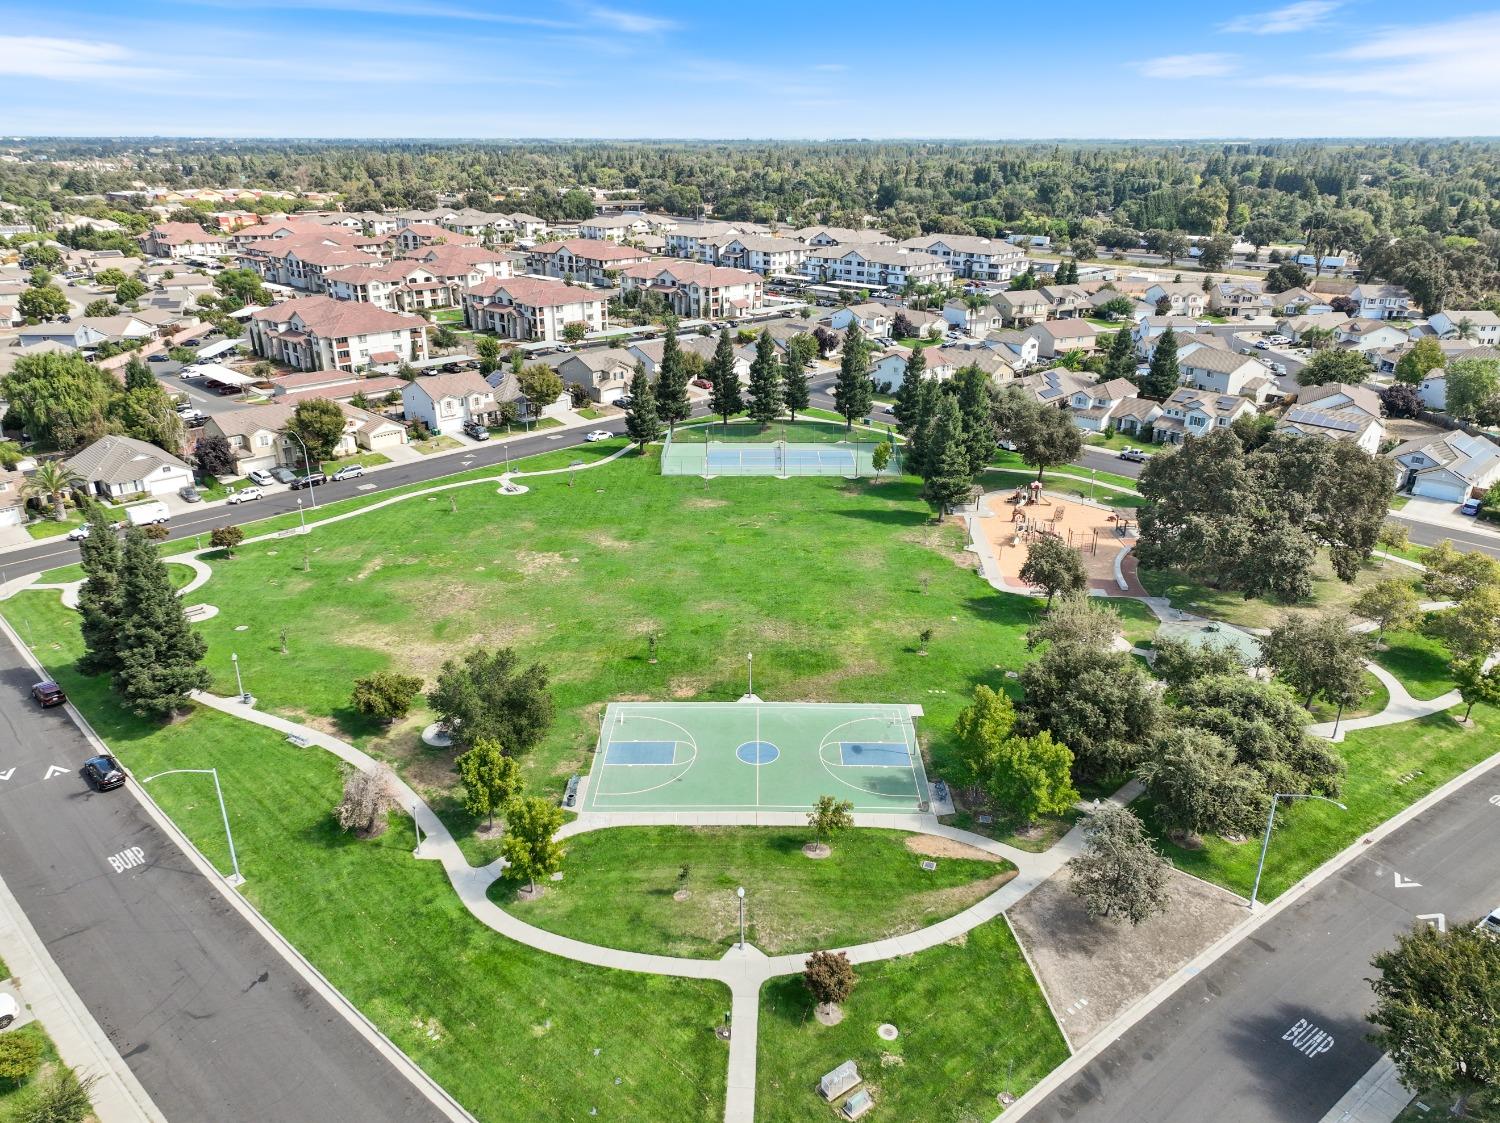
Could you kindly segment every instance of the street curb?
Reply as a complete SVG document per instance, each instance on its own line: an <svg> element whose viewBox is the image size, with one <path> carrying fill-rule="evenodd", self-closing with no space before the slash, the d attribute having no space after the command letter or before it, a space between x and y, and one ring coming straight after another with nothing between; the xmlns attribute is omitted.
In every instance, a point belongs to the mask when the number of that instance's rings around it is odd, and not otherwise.
<svg viewBox="0 0 1500 1123"><path fill-rule="evenodd" d="M1500 764L1499 751L1439 787L1361 837L1306 876L1271 903L1249 914L1247 918L1171 976L1123 1011L1109 1027L1094 1037L1083 1049L1052 1071L994 1120L1009 1122L1022 1117L1178 990L1229 951L1242 940L1355 859L1366 850Z"/></svg>
<svg viewBox="0 0 1500 1123"><path fill-rule="evenodd" d="M137 782L125 786L152 818L177 845L208 883L250 924L298 975L404 1076L448 1119L460 1123L478 1123L477 1119L381 1031L312 964L250 902L237 892ZM71 702L63 707L85 738L101 752L108 752L108 746ZM46 673L29 648L22 643L5 618L0 615L0 630L39 676ZM165 1119L158 1113L150 1118ZM111 1049L116 1060L120 1056Z"/></svg>

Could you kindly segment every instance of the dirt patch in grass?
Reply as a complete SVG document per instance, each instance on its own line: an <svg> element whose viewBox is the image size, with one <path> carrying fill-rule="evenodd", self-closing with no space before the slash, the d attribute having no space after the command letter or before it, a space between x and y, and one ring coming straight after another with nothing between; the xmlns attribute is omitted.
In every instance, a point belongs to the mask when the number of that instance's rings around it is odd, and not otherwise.
<svg viewBox="0 0 1500 1123"><path fill-rule="evenodd" d="M380 570L383 566L384 559L378 555L364 564L355 576L354 580L361 581L367 578Z"/></svg>
<svg viewBox="0 0 1500 1123"><path fill-rule="evenodd" d="M605 531L600 531L586 536L587 541L600 548L611 551L630 550L635 544L618 538Z"/></svg>
<svg viewBox="0 0 1500 1123"><path fill-rule="evenodd" d="M1038 978L1075 1050L1101 1030L1133 1002L1148 993L1248 915L1244 901L1229 892L1174 870L1170 875L1170 908L1136 927L1088 917L1081 900L1071 892L1066 874L1059 874L1028 894L1008 915L1018 938L1033 960Z"/></svg>
<svg viewBox="0 0 1500 1123"><path fill-rule="evenodd" d="M1002 861L999 857L981 849L959 841L938 836L923 835L908 835L904 841L906 848L914 853L929 857L956 858L995 862Z"/></svg>
<svg viewBox="0 0 1500 1123"><path fill-rule="evenodd" d="M728 500L696 497L684 500L682 505L685 509L696 510L719 508L730 505Z"/></svg>
<svg viewBox="0 0 1500 1123"><path fill-rule="evenodd" d="M558 576L566 573L570 562L559 553L539 553L527 551L516 551L515 561L518 572L524 577L533 578Z"/></svg>
<svg viewBox="0 0 1500 1123"><path fill-rule="evenodd" d="M940 555L961 568L971 570L976 569L976 556L967 550L967 540L962 528L949 521L942 524L926 523L901 535L902 540L920 546Z"/></svg>
<svg viewBox="0 0 1500 1123"><path fill-rule="evenodd" d="M798 685L799 700L808 701L819 701L832 700L837 696L834 687L838 684L852 679L879 674L882 668L876 659L865 659L851 662L837 669L803 679Z"/></svg>
<svg viewBox="0 0 1500 1123"><path fill-rule="evenodd" d="M673 679L669 685L669 692L672 699L681 700L694 698L700 695L708 685L709 679L703 676L681 676Z"/></svg>
<svg viewBox="0 0 1500 1123"><path fill-rule="evenodd" d="M365 627L349 630L342 634L348 643L390 656L396 670L421 676L429 683L434 679L445 661L477 647L512 646L531 639L537 632L536 625L528 621L490 616L483 629L469 630L469 621L474 619L466 602L482 599L478 591L470 587L452 598L445 598L440 590L436 591L434 603L439 603L453 611L451 617L464 628L456 637L432 637Z"/></svg>

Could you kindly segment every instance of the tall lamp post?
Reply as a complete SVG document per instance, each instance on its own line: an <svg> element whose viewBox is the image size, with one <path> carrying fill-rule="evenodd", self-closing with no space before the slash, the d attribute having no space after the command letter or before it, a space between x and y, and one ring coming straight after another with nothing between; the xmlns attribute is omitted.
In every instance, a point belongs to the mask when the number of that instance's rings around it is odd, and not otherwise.
<svg viewBox="0 0 1500 1123"><path fill-rule="evenodd" d="M205 769L174 769L155 774L142 780L141 783L148 783L163 776L183 773L212 775L227 839L233 873L226 879L231 886L237 886L244 883L245 879L240 871L221 786L216 767Z"/></svg>
<svg viewBox="0 0 1500 1123"><path fill-rule="evenodd" d="M307 474L311 474L313 469L309 452L304 439L293 430L287 428L286 433L298 441L304 453L304 463ZM310 503L313 508L317 507L315 488L309 487Z"/></svg>
<svg viewBox="0 0 1500 1123"><path fill-rule="evenodd" d="M1280 800L1313 799L1329 803L1347 812L1346 805L1327 797L1309 793L1275 793L1272 798L1249 906L1253 910L1256 906L1259 886L1274 822L1277 804Z"/></svg>
<svg viewBox="0 0 1500 1123"><path fill-rule="evenodd" d="M739 917L739 930L740 934L739 943L740 950L744 951L745 945L745 890L742 886L737 888L736 893L738 899Z"/></svg>
<svg viewBox="0 0 1500 1123"><path fill-rule="evenodd" d="M242 679L237 653L232 653L231 657L236 676L237 688L241 702L248 704L250 697L244 689Z"/></svg>

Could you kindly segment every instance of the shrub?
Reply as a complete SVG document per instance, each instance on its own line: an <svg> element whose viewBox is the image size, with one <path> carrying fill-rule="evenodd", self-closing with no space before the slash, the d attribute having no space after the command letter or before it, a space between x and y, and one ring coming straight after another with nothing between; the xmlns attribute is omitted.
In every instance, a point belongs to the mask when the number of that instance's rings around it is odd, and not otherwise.
<svg viewBox="0 0 1500 1123"><path fill-rule="evenodd" d="M808 957L803 975L803 983L819 1004L836 1005L847 999L858 980L856 973L844 953L819 951Z"/></svg>
<svg viewBox="0 0 1500 1123"><path fill-rule="evenodd" d="M17 1084L34 1073L41 1063L43 1048L40 1038L33 1034L12 1032L0 1035L0 1078Z"/></svg>
<svg viewBox="0 0 1500 1123"><path fill-rule="evenodd" d="M19 1123L81 1123L91 1113L90 1091L98 1080L97 1076L80 1077L71 1068L59 1067L34 1084L31 1099L17 1116Z"/></svg>
<svg viewBox="0 0 1500 1123"><path fill-rule="evenodd" d="M423 681L420 677L388 672L377 672L369 676L355 680L352 703L360 713L388 722L404 716L409 712L413 699L422 689Z"/></svg>
<svg viewBox="0 0 1500 1123"><path fill-rule="evenodd" d="M385 765L377 765L374 769L367 771L351 768L346 774L342 798L336 810L336 818L342 830L354 832L364 838L372 838L382 834L386 826L386 814L400 805L393 776Z"/></svg>

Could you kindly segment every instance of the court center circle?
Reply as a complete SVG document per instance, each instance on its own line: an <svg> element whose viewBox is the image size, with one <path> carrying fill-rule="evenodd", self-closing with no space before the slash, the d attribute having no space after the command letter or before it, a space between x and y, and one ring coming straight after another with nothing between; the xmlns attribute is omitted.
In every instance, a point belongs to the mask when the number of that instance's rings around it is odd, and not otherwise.
<svg viewBox="0 0 1500 1123"><path fill-rule="evenodd" d="M741 744L735 751L735 755L741 762L755 766L761 766L774 762L780 755L779 749L773 743L762 741L752 741Z"/></svg>

